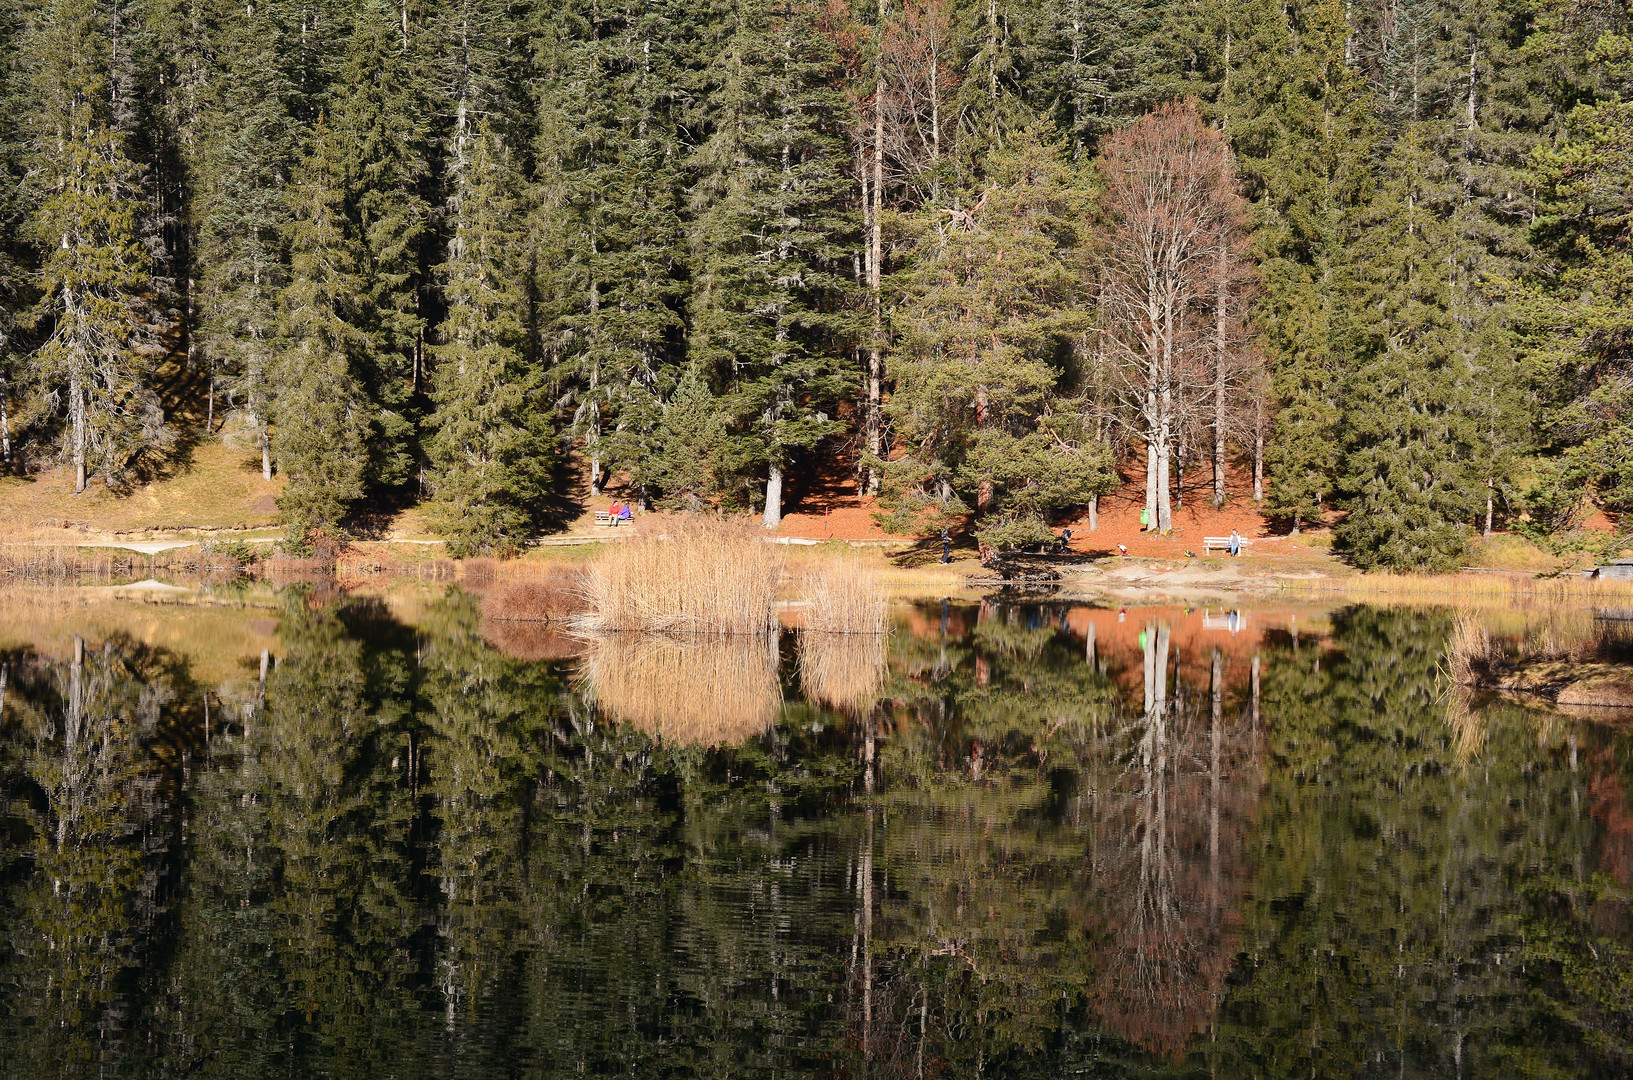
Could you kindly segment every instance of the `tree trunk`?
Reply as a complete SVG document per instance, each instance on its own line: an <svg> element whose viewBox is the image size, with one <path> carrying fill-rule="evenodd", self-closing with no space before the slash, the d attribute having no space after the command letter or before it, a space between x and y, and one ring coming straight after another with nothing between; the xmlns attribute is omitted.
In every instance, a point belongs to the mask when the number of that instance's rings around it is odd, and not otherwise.
<svg viewBox="0 0 1633 1080"><path fill-rule="evenodd" d="M884 136L883 110L885 94L883 51L882 47L886 16L886 1L879 0L878 13L879 56L875 63L875 92L869 240L868 281L872 310L872 337L869 347L866 414L866 435L868 452L876 460L883 456L882 387L884 368L881 282L882 278L882 203ZM867 478L867 490L870 495L878 493L880 482L878 470L870 466Z"/></svg>
<svg viewBox="0 0 1633 1080"><path fill-rule="evenodd" d="M79 378L75 376L71 381L70 387L73 453L76 478L74 492L77 494L85 491L87 482L86 457L86 445L87 439L84 394Z"/></svg>
<svg viewBox="0 0 1633 1080"><path fill-rule="evenodd" d="M1225 497L1226 360L1228 339L1227 328L1228 300L1228 249L1221 244L1216 271L1214 368L1213 467L1213 503L1216 508L1222 506Z"/></svg>
<svg viewBox="0 0 1633 1080"><path fill-rule="evenodd" d="M1253 498L1256 503L1263 501L1264 449L1264 411L1262 398L1257 407L1254 434L1253 463Z"/></svg>
<svg viewBox="0 0 1633 1080"><path fill-rule="evenodd" d="M1302 517L1301 511L1295 511L1292 527L1289 536L1299 536Z"/></svg>
<svg viewBox="0 0 1633 1080"><path fill-rule="evenodd" d="M763 524L766 529L776 529L780 524L782 513L783 470L780 465L773 464L768 467Z"/></svg>
<svg viewBox="0 0 1633 1080"><path fill-rule="evenodd" d="M1088 530L1092 532L1096 531L1098 526L1098 500L1099 496L1095 495L1090 498L1088 505Z"/></svg>
<svg viewBox="0 0 1633 1080"><path fill-rule="evenodd" d="M1483 540L1490 541L1493 527L1494 505L1494 482L1488 478L1487 485L1487 493L1483 533Z"/></svg>
<svg viewBox="0 0 1633 1080"><path fill-rule="evenodd" d="M1147 519L1145 527L1146 531L1156 528L1158 519L1157 510L1157 475L1155 443L1149 438L1146 443L1146 482L1145 505Z"/></svg>
<svg viewBox="0 0 1633 1080"><path fill-rule="evenodd" d="M262 464L262 472L263 480L271 481L273 473L273 468L270 450L270 439L267 425L264 421L259 424L259 435Z"/></svg>
<svg viewBox="0 0 1633 1080"><path fill-rule="evenodd" d="M1157 506L1156 525L1159 532L1165 534L1172 528L1171 476L1171 438L1169 402L1165 401L1160 422L1156 455L1158 473L1156 486L1157 494ZM1163 397L1168 397L1165 390Z"/></svg>
<svg viewBox="0 0 1633 1080"><path fill-rule="evenodd" d="M0 389L0 458L8 468L12 459L8 409L9 385Z"/></svg>

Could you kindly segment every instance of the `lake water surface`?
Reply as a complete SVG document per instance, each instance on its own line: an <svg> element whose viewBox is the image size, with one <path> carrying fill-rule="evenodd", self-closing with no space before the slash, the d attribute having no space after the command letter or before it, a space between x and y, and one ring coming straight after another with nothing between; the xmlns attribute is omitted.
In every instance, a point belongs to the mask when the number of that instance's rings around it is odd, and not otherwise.
<svg viewBox="0 0 1633 1080"><path fill-rule="evenodd" d="M45 606L0 598L0 1071L7 1077L1084 1077L1625 1077L1633 1067L1633 742L1595 721L1450 693L1439 671L1451 616L1442 610L1099 608L1061 603L903 603L890 638L702 646L608 641L590 650L532 625L483 623L478 599L455 591L400 601L290 590L257 607Z"/></svg>

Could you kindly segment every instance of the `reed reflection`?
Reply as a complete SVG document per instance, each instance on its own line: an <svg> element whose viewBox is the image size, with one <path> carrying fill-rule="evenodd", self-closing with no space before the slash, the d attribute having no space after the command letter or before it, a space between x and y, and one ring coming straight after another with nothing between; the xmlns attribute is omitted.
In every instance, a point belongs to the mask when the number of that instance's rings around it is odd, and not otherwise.
<svg viewBox="0 0 1633 1080"><path fill-rule="evenodd" d="M768 635L678 639L655 635L611 634L588 639L579 665L586 696L613 717L664 743L703 746L734 745L770 730L782 704L778 672L777 638Z"/></svg>

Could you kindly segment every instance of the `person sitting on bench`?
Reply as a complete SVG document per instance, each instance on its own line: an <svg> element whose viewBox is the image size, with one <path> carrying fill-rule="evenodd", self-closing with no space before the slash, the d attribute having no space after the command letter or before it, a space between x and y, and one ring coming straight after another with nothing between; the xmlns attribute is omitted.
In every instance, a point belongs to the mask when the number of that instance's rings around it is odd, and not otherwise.
<svg viewBox="0 0 1633 1080"><path fill-rule="evenodd" d="M626 503L618 504L617 512L615 516L616 520L627 523L632 519L632 511L630 505Z"/></svg>
<svg viewBox="0 0 1633 1080"><path fill-rule="evenodd" d="M1239 533L1234 528L1230 535L1228 549L1231 556L1237 556L1240 554L1242 543Z"/></svg>
<svg viewBox="0 0 1633 1080"><path fill-rule="evenodd" d="M609 507L609 512L610 522L612 526L616 527L621 520L625 520L625 508L623 504L615 500Z"/></svg>

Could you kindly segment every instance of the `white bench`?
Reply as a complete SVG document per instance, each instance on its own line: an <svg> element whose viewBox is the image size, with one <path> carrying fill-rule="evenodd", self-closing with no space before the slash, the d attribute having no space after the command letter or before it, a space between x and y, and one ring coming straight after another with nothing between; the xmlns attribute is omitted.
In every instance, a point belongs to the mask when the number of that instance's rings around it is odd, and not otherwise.
<svg viewBox="0 0 1633 1080"><path fill-rule="evenodd" d="M1204 537L1203 543L1205 556L1213 549L1228 551L1232 540L1228 537ZM1238 537L1238 542L1243 548L1254 542L1250 539Z"/></svg>
<svg viewBox="0 0 1633 1080"><path fill-rule="evenodd" d="M613 526L613 521L610 512L605 510L598 510L594 512L594 524L598 526Z"/></svg>

